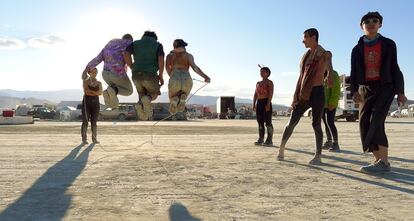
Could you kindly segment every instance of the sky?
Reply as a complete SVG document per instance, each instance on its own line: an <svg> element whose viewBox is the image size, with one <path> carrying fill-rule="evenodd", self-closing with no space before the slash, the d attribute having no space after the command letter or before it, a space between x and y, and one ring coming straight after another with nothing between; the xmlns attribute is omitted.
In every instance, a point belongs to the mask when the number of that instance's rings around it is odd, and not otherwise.
<svg viewBox="0 0 414 221"><path fill-rule="evenodd" d="M252 98L256 82L260 80L258 64L268 66L272 72L270 79L274 82L275 88L273 103L290 104L299 73L299 61L306 50L302 43L303 31L312 27L319 29L319 43L326 49L333 52L333 68L340 73L349 75L351 50L363 34L359 24L361 17L369 11L379 11L384 17L383 26L380 30L381 34L394 40L398 49L398 61L405 78L406 95L410 99L414 99L413 72L414 68L412 64L414 47L412 43L414 14L414 0L375 1L355 0L340 1L328 0L298 1L258 0L185 0L163 1L119 0L115 1L95 0L88 1L74 0L68 1L26 0L12 1L0 0L0 89L29 90L41 91L82 88L81 74L87 63L96 56L108 41L114 38L120 38L124 33L129 33L138 40L146 30L155 31L167 54L171 50L174 39L181 38L188 42L187 51L195 56L195 62L211 79L211 83L198 92L197 95L226 96L236 96L242 98ZM164 79L166 83L161 90L167 91L168 76L165 72ZM195 81L193 88L193 92L203 84ZM202 80L196 73L190 72L194 78ZM102 71L102 64L97 68Z"/></svg>

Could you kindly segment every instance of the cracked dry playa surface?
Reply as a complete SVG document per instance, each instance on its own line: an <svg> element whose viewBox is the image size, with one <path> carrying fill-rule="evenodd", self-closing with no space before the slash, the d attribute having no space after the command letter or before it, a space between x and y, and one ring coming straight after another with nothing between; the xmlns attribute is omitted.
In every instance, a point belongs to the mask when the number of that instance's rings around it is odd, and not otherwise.
<svg viewBox="0 0 414 221"><path fill-rule="evenodd" d="M32 125L0 126L0 220L220 220L414 220L414 119L387 119L386 127L391 147L390 152L393 173L377 176L359 173L359 167L373 161L371 155L361 153L358 123L337 122L342 153L332 153L324 150L323 166L310 166L306 163L311 159L314 149L314 136L310 120L303 117L288 144L284 162L276 161L277 148L259 147L252 144L257 138L257 123L253 120L208 120L172 122L161 122L152 128L153 122L98 122L98 138L102 144L80 146L80 122L37 122ZM274 143L278 143L288 118L275 118L273 122L275 130Z"/></svg>

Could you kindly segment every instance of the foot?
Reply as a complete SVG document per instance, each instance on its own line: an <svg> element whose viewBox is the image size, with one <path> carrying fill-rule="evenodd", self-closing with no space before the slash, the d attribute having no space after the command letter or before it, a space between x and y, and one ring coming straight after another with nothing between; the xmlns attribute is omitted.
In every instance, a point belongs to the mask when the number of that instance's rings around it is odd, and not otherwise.
<svg viewBox="0 0 414 221"><path fill-rule="evenodd" d="M273 145L272 141L266 140L263 144L263 146L272 147Z"/></svg>
<svg viewBox="0 0 414 221"><path fill-rule="evenodd" d="M317 154L318 155L315 155L313 159L309 161L309 164L312 165L321 165L322 163L321 159L321 155Z"/></svg>
<svg viewBox="0 0 414 221"><path fill-rule="evenodd" d="M263 143L263 139L260 139L259 137L258 141L254 142L255 145L261 146Z"/></svg>
<svg viewBox="0 0 414 221"><path fill-rule="evenodd" d="M340 148L338 144L339 143L333 143L331 147L329 149L330 152L340 152Z"/></svg>
<svg viewBox="0 0 414 221"><path fill-rule="evenodd" d="M327 141L323 144L322 149L327 149L331 148L333 144L332 141Z"/></svg>
<svg viewBox="0 0 414 221"><path fill-rule="evenodd" d="M187 97L187 95L183 94L180 96L180 100L177 106L177 111L179 112L183 112L185 110L185 106Z"/></svg>
<svg viewBox="0 0 414 221"><path fill-rule="evenodd" d="M101 143L97 140L93 140L93 143L95 144L99 144Z"/></svg>
<svg viewBox="0 0 414 221"><path fill-rule="evenodd" d="M84 145L88 144L88 141L87 140L83 140L82 143L82 145Z"/></svg>
<svg viewBox="0 0 414 221"><path fill-rule="evenodd" d="M280 148L278 153L277 160L282 161L284 160L284 148Z"/></svg>
<svg viewBox="0 0 414 221"><path fill-rule="evenodd" d="M177 106L179 101L178 97L173 97L172 99L171 97L169 110L171 114L176 114L177 112Z"/></svg>
<svg viewBox="0 0 414 221"><path fill-rule="evenodd" d="M141 102L140 102L136 104L135 103L135 108L139 119L142 120L148 120L148 117L146 113L144 112L143 107Z"/></svg>
<svg viewBox="0 0 414 221"><path fill-rule="evenodd" d="M360 170L361 172L371 174L377 174L389 172L391 171L391 167L389 163L387 164L385 163L381 160L380 160L375 163L365 166L361 167Z"/></svg>

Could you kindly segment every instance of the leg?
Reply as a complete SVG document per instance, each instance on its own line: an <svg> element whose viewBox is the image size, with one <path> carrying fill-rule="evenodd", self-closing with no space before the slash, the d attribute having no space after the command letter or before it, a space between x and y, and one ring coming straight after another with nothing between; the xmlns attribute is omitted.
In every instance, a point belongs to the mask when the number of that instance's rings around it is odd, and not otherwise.
<svg viewBox="0 0 414 221"><path fill-rule="evenodd" d="M331 151L339 151L340 149L338 141L338 134L337 129L335 125L335 119L336 107L335 109L328 111L326 116L327 122L329 126L329 128L333 138L333 142L332 147L328 150Z"/></svg>
<svg viewBox="0 0 414 221"><path fill-rule="evenodd" d="M148 116L144 111L141 99L142 99L142 97L146 95L146 91L142 84L143 79L142 74L141 72L134 72L132 76L132 80L135 86L138 93L138 101L135 107L137 113L138 119L143 120L148 120Z"/></svg>
<svg viewBox="0 0 414 221"><path fill-rule="evenodd" d="M98 144L99 142L97 139L97 123L99 112L99 107L100 109L99 103L99 99L97 96L91 104L90 110L91 116L90 121L91 121L92 139L93 143L94 143Z"/></svg>
<svg viewBox="0 0 414 221"><path fill-rule="evenodd" d="M294 110L292 111L291 116L288 123L285 128L283 133L281 142L279 150L278 157L279 160L283 160L284 156L284 152L285 146L288 140L292 134L294 129L300 120L304 113L309 107L309 104L306 102L302 102L298 104L297 104Z"/></svg>
<svg viewBox="0 0 414 221"><path fill-rule="evenodd" d="M265 128L264 125L265 120L264 118L265 113L263 105L263 102L260 100L258 100L256 106L256 114L258 126L259 133L259 137L257 141L256 143L255 141L255 145L262 145L264 141Z"/></svg>
<svg viewBox="0 0 414 221"><path fill-rule="evenodd" d="M329 127L329 125L327 121L327 116L329 111L328 108L324 108L324 112L322 118L323 122L325 126L325 131L327 138L327 140L323 146L323 149L329 149L332 145L332 138L331 131Z"/></svg>
<svg viewBox="0 0 414 221"><path fill-rule="evenodd" d="M133 87L131 81L127 75L121 77L119 76L116 78L114 80L115 83L114 84L118 92L117 94L120 95L126 96L130 96L133 92Z"/></svg>
<svg viewBox="0 0 414 221"><path fill-rule="evenodd" d="M117 97L117 93L114 87L114 86L116 83L114 80L119 77L116 74L109 71L104 70L102 73L102 76L104 80L108 85L107 89L103 91L104 103L105 101L105 106L112 108L118 108L119 102L118 98Z"/></svg>
<svg viewBox="0 0 414 221"><path fill-rule="evenodd" d="M181 90L182 92L180 96L180 100L178 106L178 110L179 112L183 112L185 110L185 106L187 98L191 91L193 84L193 82L189 72L182 72L181 79L182 84L181 85Z"/></svg>
<svg viewBox="0 0 414 221"><path fill-rule="evenodd" d="M82 103L82 111L81 109L82 114L82 118L81 133L82 141L83 143L87 143L87 134L88 122L88 118L86 108L86 104L85 97Z"/></svg>
<svg viewBox="0 0 414 221"><path fill-rule="evenodd" d="M314 158L308 163L313 164L320 164L321 162L322 147L323 139L323 132L321 126L322 117L324 109L324 90L323 86L313 87L311 94L310 100L310 104L312 109L312 126L314 130L315 136L315 141L316 145L315 154Z"/></svg>
<svg viewBox="0 0 414 221"><path fill-rule="evenodd" d="M267 138L264 144L267 146L273 146L273 133L272 116L272 106L271 106L269 111L265 111L265 118L267 133ZM266 98L266 102L267 104L267 100Z"/></svg>

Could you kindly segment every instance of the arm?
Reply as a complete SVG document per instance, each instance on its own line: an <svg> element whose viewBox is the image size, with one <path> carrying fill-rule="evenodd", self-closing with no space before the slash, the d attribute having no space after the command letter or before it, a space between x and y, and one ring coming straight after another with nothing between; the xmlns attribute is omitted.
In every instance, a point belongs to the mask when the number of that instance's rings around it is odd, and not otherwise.
<svg viewBox="0 0 414 221"><path fill-rule="evenodd" d="M158 56L158 60L159 74L159 80L161 87L164 83L163 77L164 67L164 55L160 56Z"/></svg>
<svg viewBox="0 0 414 221"><path fill-rule="evenodd" d="M89 88L88 85L88 80L84 80L83 83L84 94L90 96L100 96L102 93L102 84L99 82L98 81L99 86L99 90L98 91L94 91Z"/></svg>
<svg viewBox="0 0 414 221"><path fill-rule="evenodd" d="M194 61L194 57L190 54L189 55L189 61L190 65L193 70L194 71L199 75L204 78L206 83L210 83L210 79L207 75L203 73L201 69L196 65Z"/></svg>
<svg viewBox="0 0 414 221"><path fill-rule="evenodd" d="M167 73L171 78L172 66L172 59L173 59L171 54L168 54L166 58L166 69Z"/></svg>
<svg viewBox="0 0 414 221"><path fill-rule="evenodd" d="M330 51L326 51L325 54L326 67L327 75L325 78L327 79L327 84L328 88L332 88L334 83L333 69L332 60L332 53Z"/></svg>
<svg viewBox="0 0 414 221"><path fill-rule="evenodd" d="M133 70L132 64L132 60L131 53L126 51L123 52L123 57L125 62L130 69Z"/></svg>
<svg viewBox="0 0 414 221"><path fill-rule="evenodd" d="M272 98L273 98L274 88L273 82L269 80L269 95L265 110L268 111L270 110Z"/></svg>
<svg viewBox="0 0 414 221"><path fill-rule="evenodd" d="M253 99L253 110L256 111L256 107L257 95L256 91L255 91Z"/></svg>
<svg viewBox="0 0 414 221"><path fill-rule="evenodd" d="M406 103L407 99L405 95L404 88L404 78L402 73L399 67L397 59L397 50L396 46L394 42L392 42L392 51L391 49L392 55L392 62L393 66L392 71L393 71L392 75L394 84L395 89L396 87L397 97L397 101L399 106L403 106Z"/></svg>
<svg viewBox="0 0 414 221"><path fill-rule="evenodd" d="M361 95L359 94L358 90L359 84L358 86L356 64L357 48L359 46L357 46L352 50L351 57L351 72L350 76L351 90L351 94L352 92L354 102L359 103L362 101Z"/></svg>

